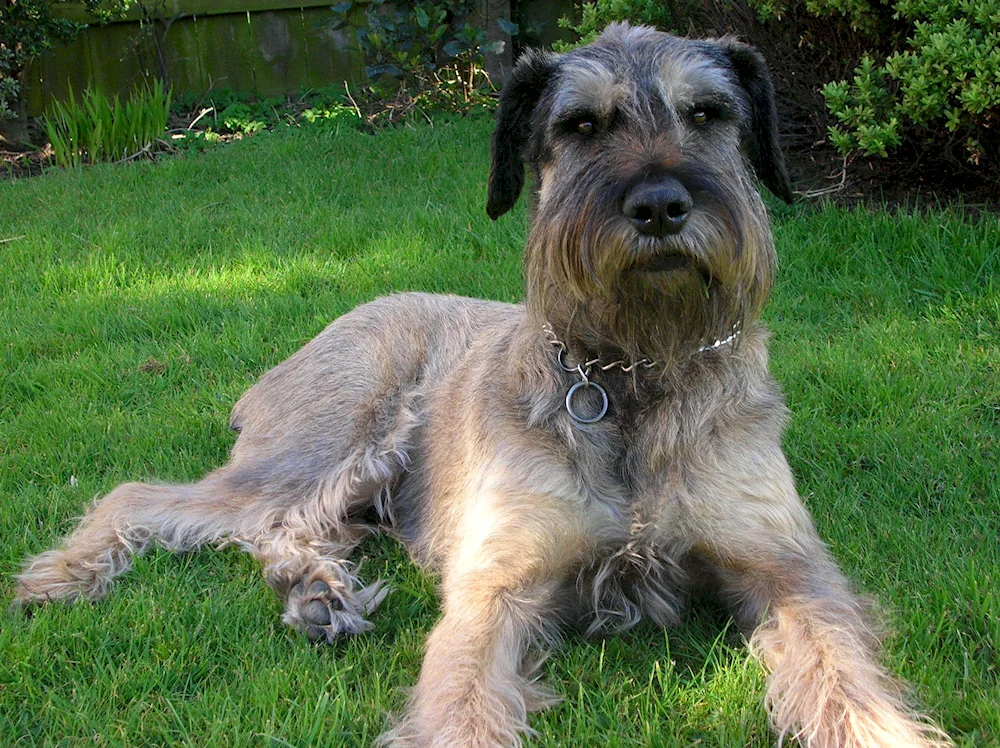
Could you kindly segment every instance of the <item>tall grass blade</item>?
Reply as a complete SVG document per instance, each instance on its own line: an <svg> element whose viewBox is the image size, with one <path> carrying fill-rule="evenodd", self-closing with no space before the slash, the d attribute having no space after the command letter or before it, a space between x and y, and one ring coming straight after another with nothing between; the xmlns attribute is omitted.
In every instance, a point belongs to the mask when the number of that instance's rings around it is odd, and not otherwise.
<svg viewBox="0 0 1000 748"><path fill-rule="evenodd" d="M57 165L65 167L81 165L84 159L91 163L108 160L119 161L153 148L166 131L173 92L157 80L151 84L135 90L124 102L117 95L110 99L97 88L87 88L79 102L71 90L65 103L54 101L49 114L42 117L42 123L53 149L53 157Z"/></svg>

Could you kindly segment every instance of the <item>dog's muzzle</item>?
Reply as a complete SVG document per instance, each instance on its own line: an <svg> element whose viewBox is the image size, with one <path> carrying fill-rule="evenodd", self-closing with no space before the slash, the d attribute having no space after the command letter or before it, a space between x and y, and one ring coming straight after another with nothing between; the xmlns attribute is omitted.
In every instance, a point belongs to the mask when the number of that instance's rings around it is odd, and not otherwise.
<svg viewBox="0 0 1000 748"><path fill-rule="evenodd" d="M662 239L669 234L677 234L683 229L693 207L693 200L687 189L674 177L662 177L652 182L642 182L628 191L622 204L622 211L624 215L641 235Z"/></svg>

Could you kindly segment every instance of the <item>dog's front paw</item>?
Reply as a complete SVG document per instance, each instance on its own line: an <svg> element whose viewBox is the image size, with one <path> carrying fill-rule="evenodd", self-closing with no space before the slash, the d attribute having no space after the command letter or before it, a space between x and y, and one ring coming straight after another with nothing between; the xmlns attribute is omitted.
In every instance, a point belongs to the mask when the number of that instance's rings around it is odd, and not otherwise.
<svg viewBox="0 0 1000 748"><path fill-rule="evenodd" d="M283 621L303 632L313 641L331 643L343 637L368 631L373 625L364 617L377 607L388 593L388 589L379 581L363 589L352 591L338 579L313 578L301 580L293 586L288 595Z"/></svg>

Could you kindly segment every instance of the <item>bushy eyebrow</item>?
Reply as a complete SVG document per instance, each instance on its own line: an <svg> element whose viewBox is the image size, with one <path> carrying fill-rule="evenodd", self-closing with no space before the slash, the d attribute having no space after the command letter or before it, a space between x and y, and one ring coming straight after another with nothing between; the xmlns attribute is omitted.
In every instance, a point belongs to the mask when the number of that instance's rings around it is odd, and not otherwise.
<svg viewBox="0 0 1000 748"><path fill-rule="evenodd" d="M552 110L555 121L564 120L570 117L584 113L589 113L601 118L607 118L613 115L620 104L634 95L635 84L628 80L623 80L617 76L615 72L599 61L589 58L578 58L566 62L560 74L560 84L555 94Z"/></svg>
<svg viewBox="0 0 1000 748"><path fill-rule="evenodd" d="M651 107L663 107L671 118L684 119L695 109L704 108L723 118L741 118L745 113L746 106L732 73L709 56L696 49L678 55L676 48L667 54L650 56L638 63L634 60L619 59L605 51L604 55L573 55L562 59L549 115L553 124L589 116L606 126L614 117L635 115L640 119L652 117Z"/></svg>
<svg viewBox="0 0 1000 748"><path fill-rule="evenodd" d="M694 91L687 107L690 111L702 108L709 109L723 115L738 116L743 110L742 101L734 97L730 92L714 90ZM683 107L684 102L678 106Z"/></svg>
<svg viewBox="0 0 1000 748"><path fill-rule="evenodd" d="M664 105L678 113L682 113L695 107L704 106L735 115L739 114L742 108L742 102L735 90L732 77L714 61L699 53L694 52L684 55L669 55L664 58L656 84L658 92Z"/></svg>

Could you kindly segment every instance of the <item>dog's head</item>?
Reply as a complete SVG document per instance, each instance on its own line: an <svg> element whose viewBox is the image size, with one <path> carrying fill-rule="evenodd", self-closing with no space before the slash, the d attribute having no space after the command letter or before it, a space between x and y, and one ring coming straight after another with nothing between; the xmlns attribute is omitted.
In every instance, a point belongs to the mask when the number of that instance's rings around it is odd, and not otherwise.
<svg viewBox="0 0 1000 748"><path fill-rule="evenodd" d="M513 206L523 188L526 162L534 172L533 223L526 256L526 280L529 309L561 332L595 346L611 344L633 355L670 355L720 337L759 312L771 287L776 260L767 215L755 185L755 177L787 202L793 197L778 144L772 84L762 57L751 48L732 39L689 41L647 28L615 23L593 43L563 55L529 51L518 61L502 94L493 139L487 210L494 220Z"/></svg>

